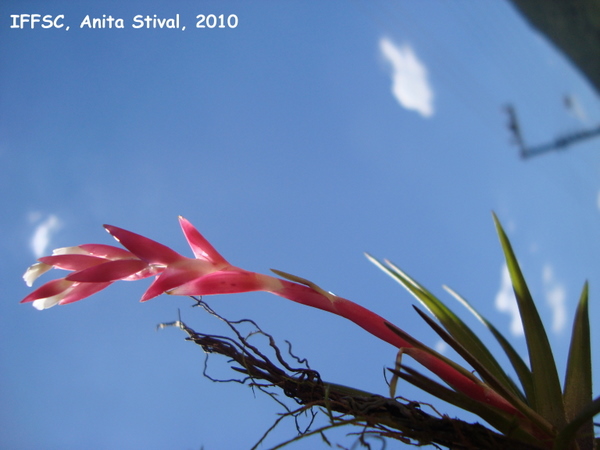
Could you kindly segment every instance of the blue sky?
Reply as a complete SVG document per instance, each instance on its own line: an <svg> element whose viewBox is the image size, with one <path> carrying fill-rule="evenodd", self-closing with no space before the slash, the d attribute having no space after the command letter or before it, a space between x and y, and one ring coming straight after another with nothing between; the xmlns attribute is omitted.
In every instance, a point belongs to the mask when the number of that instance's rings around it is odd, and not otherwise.
<svg viewBox="0 0 600 450"><path fill-rule="evenodd" d="M179 309L187 324L201 331L220 329L185 298L161 297L140 305L147 282L119 283L84 301L43 311L17 303L30 291L20 277L35 258L58 247L88 243L114 243L101 227L104 222L138 232L190 255L176 218L183 214L235 265L262 273L275 268L307 278L325 288L368 307L433 347L440 343L409 306L415 301L363 257L363 252L390 259L452 304L440 286L447 284L466 297L525 353L524 339L512 322L510 293L503 280L503 260L491 217L494 210L507 229L548 330L562 374L574 308L585 279L591 283L591 317L597 316L596 288L599 284L600 158L597 140L523 162L511 142L502 107L510 102L517 109L527 142L537 144L600 122L598 96L561 54L527 26L506 2L393 2L356 0L352 2L102 2L3 2L0 6L0 163L3 214L0 220L4 300L0 305L3 325L0 329L0 448L139 448L251 448L282 409L273 401L238 385L214 384L202 377L203 353L174 328L155 332L156 324L176 320ZM382 370L394 363L394 349L342 319L264 293L211 297L208 302L228 319L252 318L281 342L287 338L325 379L380 393L387 392ZM11 29L11 13L65 15L63 29ZM183 29L132 29L132 18L139 14L168 18L179 14ZM195 29L196 14L237 15L237 28ZM84 17L123 17L126 29L79 29ZM267 441L271 446L294 435L293 423L280 426ZM408 399L428 401L424 394L402 383L398 391ZM576 113L563 108L565 94L577 101ZM354 438L332 433L335 441L351 447ZM216 358L211 361L215 372L227 375ZM448 406L436 403L440 411L460 415Z"/></svg>

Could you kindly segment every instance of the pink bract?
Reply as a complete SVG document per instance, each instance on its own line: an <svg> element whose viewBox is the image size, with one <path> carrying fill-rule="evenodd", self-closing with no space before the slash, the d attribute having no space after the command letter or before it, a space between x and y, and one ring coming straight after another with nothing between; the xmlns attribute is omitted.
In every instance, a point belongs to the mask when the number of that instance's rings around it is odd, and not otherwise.
<svg viewBox="0 0 600 450"><path fill-rule="evenodd" d="M180 216L180 225L195 257L188 258L157 242L135 233L113 226L105 225L105 229L128 250L100 244L88 244L56 250L53 256L40 258L40 262L30 267L24 276L28 284L52 267L72 271L66 277L48 282L24 298L21 302L32 302L37 309L44 309L59 304L71 303L85 298L119 280L135 280L155 275L155 279L140 299L146 301L164 293L175 295L208 295L265 291L301 304L324 310L347 318L373 335L400 349L437 375L452 387L475 400L495 407L502 413L512 417L522 417L521 413L503 397L468 373L462 372L434 354L425 350L422 344L416 347L392 331L385 319L371 311L349 300L328 293L311 282L295 276L276 271L283 279L244 270L228 263L189 221Z"/></svg>

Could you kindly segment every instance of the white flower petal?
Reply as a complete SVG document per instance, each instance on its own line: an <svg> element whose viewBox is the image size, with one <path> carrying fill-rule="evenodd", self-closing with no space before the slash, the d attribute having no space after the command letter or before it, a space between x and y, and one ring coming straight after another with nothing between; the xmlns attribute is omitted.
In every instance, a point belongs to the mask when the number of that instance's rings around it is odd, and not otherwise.
<svg viewBox="0 0 600 450"><path fill-rule="evenodd" d="M38 262L29 267L23 276L24 281L26 282L27 286L31 287L36 279L44 273L51 269L52 266L44 263Z"/></svg>
<svg viewBox="0 0 600 450"><path fill-rule="evenodd" d="M59 255L74 254L80 254L89 255L89 253L78 246L74 246L72 247L66 247L54 249L52 253L53 256Z"/></svg>
<svg viewBox="0 0 600 450"><path fill-rule="evenodd" d="M64 297L63 293L41 299L36 300L32 302L32 306L38 310L42 310L47 309L54 306Z"/></svg>

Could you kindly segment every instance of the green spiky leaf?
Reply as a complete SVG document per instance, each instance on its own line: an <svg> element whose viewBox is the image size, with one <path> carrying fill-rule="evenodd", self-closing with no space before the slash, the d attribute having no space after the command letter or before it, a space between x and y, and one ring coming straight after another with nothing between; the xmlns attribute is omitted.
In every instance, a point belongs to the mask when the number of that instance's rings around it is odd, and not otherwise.
<svg viewBox="0 0 600 450"><path fill-rule="evenodd" d="M403 330L390 323L386 322L384 323L388 328L410 344L412 346L419 351L428 353L457 371L474 382L480 384L481 382L478 378L465 368L436 351L422 343ZM406 349L405 354L410 354Z"/></svg>
<svg viewBox="0 0 600 450"><path fill-rule="evenodd" d="M555 440L553 450L568 450L576 434L582 426L591 420L595 415L600 414L600 397L598 397L584 407L574 419L565 427L561 430ZM593 434L587 436L591 443L595 440Z"/></svg>
<svg viewBox="0 0 600 450"><path fill-rule="evenodd" d="M568 420L572 421L592 400L592 369L589 314L588 309L588 285L586 281L582 291L574 320L566 374L565 380L564 401ZM580 435L593 435L593 424L591 418L583 425L580 431ZM581 442L580 448L585 443Z"/></svg>
<svg viewBox="0 0 600 450"><path fill-rule="evenodd" d="M495 377L507 389L521 400L525 402L525 398L488 349L471 329L441 301L425 288L391 262L386 260L386 266L371 256L366 254L368 259L402 285L415 297L437 318L447 331Z"/></svg>
<svg viewBox="0 0 600 450"><path fill-rule="evenodd" d="M535 392L533 386L532 375L529 368L514 348L499 330L485 318L463 297L447 286L443 286L446 290L462 304L479 320L489 329L500 345L509 359L522 385L529 404L534 406L535 402Z"/></svg>
<svg viewBox="0 0 600 450"><path fill-rule="evenodd" d="M509 413L511 425L526 431L534 433L534 429L548 436L552 435L552 425L542 417L526 405L516 400L517 405L512 406L517 409L523 414L523 418L518 418L511 413ZM386 322L386 326L401 337L408 342L419 351L428 353L456 370L476 383L481 386L485 385L470 372L458 364L423 344L404 331L391 324ZM456 395L463 396L471 401L479 402L485 409L489 409L498 413L503 417L506 417L504 412L499 409L493 408L488 404L488 400L478 400L468 395L466 391L461 392L456 390ZM492 390L489 386L485 388ZM485 416L480 416L487 420ZM496 392L495 395L501 395ZM436 324L437 328L441 328ZM409 355L408 350L405 350Z"/></svg>
<svg viewBox="0 0 600 450"><path fill-rule="evenodd" d="M507 400L524 415L528 417L538 428L550 432L551 426L546 420L534 411L525 403L502 385L492 374L488 372L486 368L451 336L442 329L439 325L417 308L415 307L420 316L428 323L436 333L472 367L476 370L488 385Z"/></svg>
<svg viewBox="0 0 600 450"><path fill-rule="evenodd" d="M422 390L438 398L459 408L477 415L502 432L516 439L533 444L540 443L528 433L522 429L514 418L507 417L493 408L476 401L461 393L450 389L442 385L436 381L407 366L401 365L402 371L392 369L388 369L392 373Z"/></svg>
<svg viewBox="0 0 600 450"><path fill-rule="evenodd" d="M535 392L535 402L534 409L556 427L561 429L566 423L566 417L561 388L556 366L550 345L545 330L510 243L498 219L494 213L493 217L505 257L517 301L526 339L532 373L533 385Z"/></svg>

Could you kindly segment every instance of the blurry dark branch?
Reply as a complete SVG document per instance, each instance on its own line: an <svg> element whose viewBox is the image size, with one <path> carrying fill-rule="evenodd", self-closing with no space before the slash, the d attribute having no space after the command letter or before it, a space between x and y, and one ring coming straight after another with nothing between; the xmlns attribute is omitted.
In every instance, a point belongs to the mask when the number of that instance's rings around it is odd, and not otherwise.
<svg viewBox="0 0 600 450"><path fill-rule="evenodd" d="M582 74L590 83L596 92L600 94L600 0L509 0L529 24L547 38ZM538 145L526 145L523 135L523 131L518 121L515 110L512 106L508 106L506 110L509 116L509 127L514 141L520 149L520 155L524 159L550 152L563 150L574 144L600 135L600 126L584 129L566 134ZM571 110L570 97L565 97L566 107Z"/></svg>
<svg viewBox="0 0 600 450"><path fill-rule="evenodd" d="M600 136L600 126L581 130L562 135L549 142L543 144L532 146L526 145L523 136L521 127L516 114L516 111L512 105L509 105L504 108L508 115L508 128L512 136L512 140L519 148L521 157L524 159L550 152L564 150L569 146L578 142L595 137Z"/></svg>
<svg viewBox="0 0 600 450"><path fill-rule="evenodd" d="M427 444L455 449L502 449L527 450L537 448L511 439L479 424L472 424L445 416L434 416L422 410L419 403L390 398L323 381L317 371L311 369L306 361L295 356L289 347L286 355L294 360L293 365L285 361L283 354L271 336L263 332L252 320L230 321L218 315L201 299L194 298L201 307L227 325L234 337L213 335L196 332L180 320L158 327L175 326L188 333L186 339L200 346L206 354L204 375L214 381L238 382L260 390L273 397L286 411L265 434L255 447L262 443L268 433L285 417L294 417L299 435L289 441L296 440L300 437L319 433L326 440L323 432L330 428L346 425L359 426L362 431L358 434L361 440L369 437L390 438L417 445ZM227 357L231 369L243 377L225 380L216 380L207 374L208 356L216 354ZM313 410L321 411L329 417L329 426L310 431L310 427L316 414ZM257 337L267 338L269 357L248 340ZM309 412L313 414L310 425L305 429L298 427L298 416ZM293 410L276 396L280 391L301 406ZM252 331L244 335L239 330L239 326L252 326Z"/></svg>
<svg viewBox="0 0 600 450"><path fill-rule="evenodd" d="M593 86L598 94L600 91L600 0L510 0L515 7L530 24L544 35L577 67Z"/></svg>
<svg viewBox="0 0 600 450"><path fill-rule="evenodd" d="M519 148L522 156L524 152L525 146L520 124L515 109L512 105L508 105L504 108L508 116L508 122L507 126L511 134L512 139L512 143L516 144Z"/></svg>

